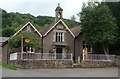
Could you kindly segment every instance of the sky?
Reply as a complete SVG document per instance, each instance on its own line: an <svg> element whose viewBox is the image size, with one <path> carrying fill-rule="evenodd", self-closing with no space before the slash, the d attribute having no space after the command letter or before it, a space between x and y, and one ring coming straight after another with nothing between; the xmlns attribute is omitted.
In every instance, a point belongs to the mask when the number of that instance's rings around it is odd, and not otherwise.
<svg viewBox="0 0 120 79"><path fill-rule="evenodd" d="M25 13L29 13L35 16L41 15L46 16L53 16L54 18L55 14L55 9L57 6L59 2L60 4L60 5L63 9L63 17L69 19L70 19L71 16L75 15L77 19L78 19L78 18L77 14L81 11L82 3L88 1L86 0L0 0L0 8L1 8L7 11L8 12L14 12Z"/></svg>
<svg viewBox="0 0 120 79"><path fill-rule="evenodd" d="M41 15L42 16L50 16L54 17L55 15L55 9L57 6L59 2L60 4L60 5L63 9L63 17L67 19L70 19L71 15L72 17L74 14L78 21L79 19L80 18L76 15L81 11L82 4L85 2L86 3L89 1L104 1L102 0L0 0L0 8L1 8L7 11L8 12L17 12L25 14L23 13L29 13L35 16ZM118 0L107 0L110 1L114 1L112 2L116 1L120 1Z"/></svg>
<svg viewBox="0 0 120 79"><path fill-rule="evenodd" d="M1 8L7 11L8 12L14 12L25 13L29 13L35 16L41 15L44 16L50 16L54 17L55 15L55 9L57 6L59 2L60 4L60 5L63 9L63 17L67 19L70 19L71 16L76 15L74 16L78 19L77 20L79 19L77 15L81 10L81 8L84 1L86 3L88 1L95 1L97 0L0 0L0 8ZM118 0L108 0L111 1L120 1ZM102 1L103 0L99 0L97 1Z"/></svg>

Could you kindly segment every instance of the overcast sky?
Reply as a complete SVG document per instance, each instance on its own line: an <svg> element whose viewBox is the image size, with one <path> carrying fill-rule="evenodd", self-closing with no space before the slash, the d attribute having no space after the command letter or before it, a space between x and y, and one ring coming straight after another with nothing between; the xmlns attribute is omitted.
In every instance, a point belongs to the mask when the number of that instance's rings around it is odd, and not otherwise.
<svg viewBox="0 0 120 79"><path fill-rule="evenodd" d="M53 16L54 18L55 12L56 11L54 11L58 4L59 2L60 4L60 5L63 9L63 17L65 18L69 18L73 15L75 15L77 18L77 14L81 11L82 4L83 2L87 2L89 0L0 0L0 8L1 8L7 11L8 12L14 12L25 13L29 13L35 16L42 15L49 16ZM77 19L78 21L78 18Z"/></svg>

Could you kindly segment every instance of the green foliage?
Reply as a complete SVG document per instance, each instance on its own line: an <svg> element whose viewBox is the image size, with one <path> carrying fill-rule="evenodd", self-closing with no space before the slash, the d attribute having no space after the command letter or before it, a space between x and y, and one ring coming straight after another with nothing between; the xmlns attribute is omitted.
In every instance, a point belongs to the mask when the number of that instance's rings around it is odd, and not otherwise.
<svg viewBox="0 0 120 79"><path fill-rule="evenodd" d="M41 49L40 41L39 36L33 33L26 31L24 31L20 33L15 36L10 38L8 42L9 47L12 48L17 48L21 47L21 43L23 39L23 46L26 46L24 47L29 46L30 46L36 49ZM27 43L28 42L25 42L25 39L29 39L31 41Z"/></svg>
<svg viewBox="0 0 120 79"><path fill-rule="evenodd" d="M66 19L64 19L64 21L68 26L70 28L77 26L81 25L80 24L80 23L72 20Z"/></svg>
<svg viewBox="0 0 120 79"><path fill-rule="evenodd" d="M120 1L118 2L105 2L111 11L113 15L116 19L118 28L119 28L119 37L120 35L120 21L119 23L120 19Z"/></svg>
<svg viewBox="0 0 120 79"><path fill-rule="evenodd" d="M0 65L2 65L2 67L9 69L16 70L17 69L16 66L15 66L8 64L7 64L0 62Z"/></svg>
<svg viewBox="0 0 120 79"><path fill-rule="evenodd" d="M20 47L21 43L21 36L19 35L17 35L9 39L8 44L9 47L12 48L16 48Z"/></svg>
<svg viewBox="0 0 120 79"><path fill-rule="evenodd" d="M49 50L49 53L54 53L54 50L52 49L53 50Z"/></svg>
<svg viewBox="0 0 120 79"><path fill-rule="evenodd" d="M89 3L89 5L82 8L82 11L80 16L82 17L80 17L82 28L82 30L84 34L86 39L87 39L87 41L94 44L100 42L98 43L106 42L110 43L115 41L116 39L117 31L117 27L115 23L115 19L112 15L108 7L104 4L99 4L98 6L93 3Z"/></svg>
<svg viewBox="0 0 120 79"><path fill-rule="evenodd" d="M87 6L85 5L83 6L82 11L79 15L80 15L80 18L82 27L82 31L88 43L92 43L94 45L98 43L101 43L102 45L103 50L106 55L110 53L109 52L108 44L112 43L116 43L114 42L116 41L118 32L117 31L118 29L115 22L115 18L112 15L112 14L109 9L107 5L106 7L106 4L100 3L97 4L93 2L91 3L90 1Z"/></svg>
<svg viewBox="0 0 120 79"><path fill-rule="evenodd" d="M12 13L8 13L4 10L2 10L2 28L3 30L10 27L11 29L12 27L13 32L15 32L19 30L23 25L24 24L29 21L39 30L45 26L53 22L54 22L54 17L46 16L38 16L36 17L30 14L21 14L17 12L16 13L10 12ZM65 21L69 27L77 26L79 23L77 23L77 22L65 19ZM6 31L3 31L3 36L10 36L14 33L8 33L7 35Z"/></svg>
<svg viewBox="0 0 120 79"><path fill-rule="evenodd" d="M8 37L9 37L15 33L14 28L12 27L5 27L2 31L2 35Z"/></svg>
<svg viewBox="0 0 120 79"><path fill-rule="evenodd" d="M117 42L118 40L120 44L120 21L119 23L120 19L120 1L118 2L111 2L113 3L109 2L106 2L107 5L111 11L113 15L116 19L116 21L118 28L118 34L119 32L118 36L118 38Z"/></svg>
<svg viewBox="0 0 120 79"><path fill-rule="evenodd" d="M54 18L53 17L45 16L37 16L37 18L36 23L41 26L44 27L42 26L46 26L46 25L51 23L54 22Z"/></svg>
<svg viewBox="0 0 120 79"><path fill-rule="evenodd" d="M118 34L116 43L110 46L110 50L114 50L114 52L112 53L119 55L120 55L119 50L120 52L120 1L118 2L105 2L111 11L113 16L115 17L118 29Z"/></svg>

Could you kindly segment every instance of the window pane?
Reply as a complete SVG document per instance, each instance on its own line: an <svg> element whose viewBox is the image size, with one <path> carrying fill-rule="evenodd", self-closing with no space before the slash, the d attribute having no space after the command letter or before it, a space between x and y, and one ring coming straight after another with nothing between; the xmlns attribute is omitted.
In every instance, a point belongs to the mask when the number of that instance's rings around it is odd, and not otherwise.
<svg viewBox="0 0 120 79"><path fill-rule="evenodd" d="M30 51L30 47L29 46L27 51Z"/></svg>
<svg viewBox="0 0 120 79"><path fill-rule="evenodd" d="M62 32L61 34L61 43L62 41Z"/></svg>
<svg viewBox="0 0 120 79"><path fill-rule="evenodd" d="M56 32L56 42L63 42L63 33L61 32Z"/></svg>

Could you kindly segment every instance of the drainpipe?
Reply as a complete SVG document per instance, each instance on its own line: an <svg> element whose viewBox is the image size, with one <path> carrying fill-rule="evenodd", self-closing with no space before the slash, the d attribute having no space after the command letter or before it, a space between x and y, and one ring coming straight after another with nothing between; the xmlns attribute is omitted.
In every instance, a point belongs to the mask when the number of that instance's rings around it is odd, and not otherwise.
<svg viewBox="0 0 120 79"><path fill-rule="evenodd" d="M41 56L41 60L43 57L43 35L41 40L42 42L42 47Z"/></svg>
<svg viewBox="0 0 120 79"><path fill-rule="evenodd" d="M73 60L75 64L75 37L74 39L74 49Z"/></svg>

